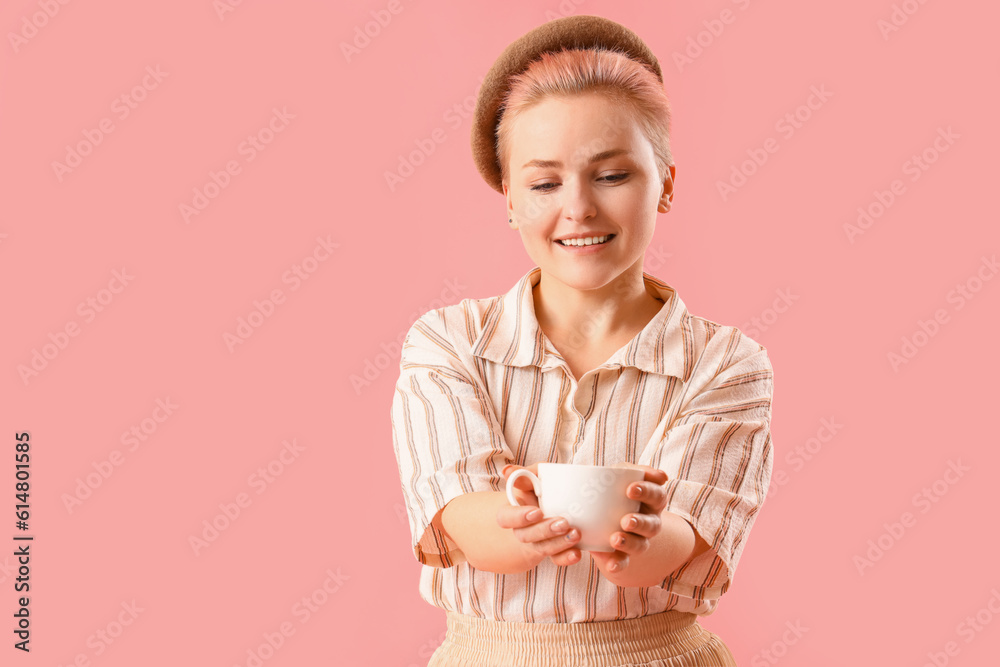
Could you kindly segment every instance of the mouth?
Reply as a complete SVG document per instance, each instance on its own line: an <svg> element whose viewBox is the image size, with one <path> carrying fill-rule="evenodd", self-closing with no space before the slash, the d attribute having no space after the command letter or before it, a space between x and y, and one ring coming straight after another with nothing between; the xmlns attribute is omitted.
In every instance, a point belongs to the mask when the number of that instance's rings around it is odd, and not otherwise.
<svg viewBox="0 0 1000 667"><path fill-rule="evenodd" d="M613 234L575 239L569 239L557 240L556 243L563 247L572 248L582 248L599 245L604 245L611 241L617 235Z"/></svg>

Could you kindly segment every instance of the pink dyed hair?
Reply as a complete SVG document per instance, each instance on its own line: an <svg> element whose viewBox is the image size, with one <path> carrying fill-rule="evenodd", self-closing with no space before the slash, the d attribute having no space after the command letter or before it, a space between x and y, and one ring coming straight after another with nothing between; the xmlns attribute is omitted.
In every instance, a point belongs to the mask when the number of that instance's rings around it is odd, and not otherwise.
<svg viewBox="0 0 1000 667"><path fill-rule="evenodd" d="M671 116L669 100L657 76L644 65L620 52L603 48L585 49L563 49L557 52L545 52L522 73L510 77L508 90L501 105L501 116L496 132L498 157L503 183L509 183L510 141L514 123L521 113L549 96L569 97L586 92L598 92L603 94L619 108L637 122L644 135L652 146L661 181L665 179L668 167L674 164L671 152L669 135Z"/></svg>

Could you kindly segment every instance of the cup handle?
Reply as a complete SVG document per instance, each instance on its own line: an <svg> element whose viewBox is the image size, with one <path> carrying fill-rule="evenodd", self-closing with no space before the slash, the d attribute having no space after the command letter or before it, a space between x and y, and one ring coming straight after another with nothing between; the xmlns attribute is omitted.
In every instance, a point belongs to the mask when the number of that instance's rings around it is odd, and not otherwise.
<svg viewBox="0 0 1000 667"><path fill-rule="evenodd" d="M506 483L506 492L510 505L519 506L514 493L514 483L517 478L526 475L531 483L536 496L541 497L540 480L529 470L522 468L511 474Z"/></svg>

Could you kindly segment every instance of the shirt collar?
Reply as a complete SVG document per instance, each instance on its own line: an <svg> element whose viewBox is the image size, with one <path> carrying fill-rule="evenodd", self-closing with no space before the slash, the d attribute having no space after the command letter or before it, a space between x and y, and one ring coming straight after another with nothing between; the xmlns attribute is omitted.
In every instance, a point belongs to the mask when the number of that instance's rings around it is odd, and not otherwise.
<svg viewBox="0 0 1000 667"><path fill-rule="evenodd" d="M546 350L545 339L535 316L532 287L540 281L541 269L536 266L530 270L502 297L492 301L487 311L484 327L472 347L472 355L509 366L537 366L544 369L560 365L558 358ZM614 353L602 366L631 366L647 372L676 377L688 382L693 365L693 355L690 316L684 304L671 286L644 272L643 279L664 301L663 307L631 342Z"/></svg>

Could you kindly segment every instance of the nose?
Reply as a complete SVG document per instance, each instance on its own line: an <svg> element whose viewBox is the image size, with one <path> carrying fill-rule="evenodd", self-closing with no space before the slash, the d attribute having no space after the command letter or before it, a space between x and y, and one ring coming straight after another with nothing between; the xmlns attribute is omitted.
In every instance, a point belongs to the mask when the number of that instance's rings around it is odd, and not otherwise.
<svg viewBox="0 0 1000 667"><path fill-rule="evenodd" d="M596 215L596 204L592 187L586 179L576 178L566 178L562 189L563 195L563 212L566 218L575 221L583 221Z"/></svg>

